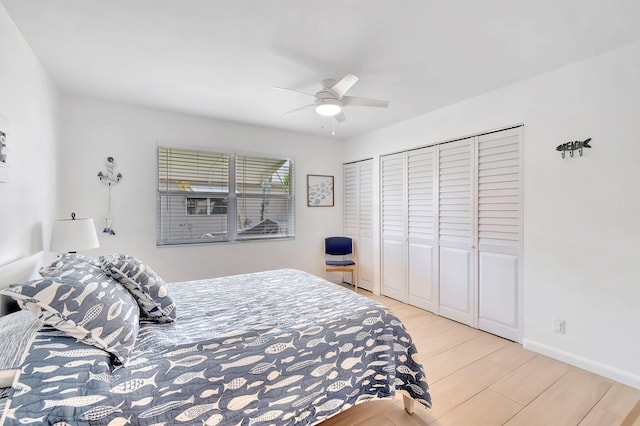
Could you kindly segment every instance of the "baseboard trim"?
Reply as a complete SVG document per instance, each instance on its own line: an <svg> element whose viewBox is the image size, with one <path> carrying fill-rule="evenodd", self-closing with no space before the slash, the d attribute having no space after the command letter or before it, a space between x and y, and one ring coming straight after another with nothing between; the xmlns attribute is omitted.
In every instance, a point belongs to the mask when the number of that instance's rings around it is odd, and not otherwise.
<svg viewBox="0 0 640 426"><path fill-rule="evenodd" d="M629 372L576 355L572 353L566 352L530 339L523 339L523 347L527 349L572 365L616 381L640 390L640 376L633 374Z"/></svg>

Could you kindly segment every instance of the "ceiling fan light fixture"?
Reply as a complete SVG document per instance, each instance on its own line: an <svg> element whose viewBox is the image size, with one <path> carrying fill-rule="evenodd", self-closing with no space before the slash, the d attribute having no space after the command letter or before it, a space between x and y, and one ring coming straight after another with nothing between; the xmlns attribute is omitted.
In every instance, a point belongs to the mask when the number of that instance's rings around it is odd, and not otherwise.
<svg viewBox="0 0 640 426"><path fill-rule="evenodd" d="M318 99L316 102L315 109L318 114L324 116L330 116L328 117L334 116L340 113L342 109L342 106L339 100L333 99Z"/></svg>

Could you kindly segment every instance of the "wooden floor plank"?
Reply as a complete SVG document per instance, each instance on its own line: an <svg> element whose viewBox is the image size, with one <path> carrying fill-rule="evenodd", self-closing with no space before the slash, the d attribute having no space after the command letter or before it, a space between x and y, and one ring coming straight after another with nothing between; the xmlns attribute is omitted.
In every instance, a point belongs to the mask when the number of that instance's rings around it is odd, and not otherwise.
<svg viewBox="0 0 640 426"><path fill-rule="evenodd" d="M482 358L472 364L461 369L430 385L434 402L434 406L432 410L435 417L439 418L485 389L495 382L509 373L513 368L502 364L491 357L495 353ZM504 350L504 348L497 351Z"/></svg>
<svg viewBox="0 0 640 426"><path fill-rule="evenodd" d="M593 408L587 415L580 424L582 426L593 426L606 424L617 425L621 423L623 418L632 408L640 398L640 390L635 389L616 382L603 397Z"/></svg>
<svg viewBox="0 0 640 426"><path fill-rule="evenodd" d="M622 418L610 412L600 408L594 407L588 414L579 424L579 426L601 426L605 425L616 426L621 424Z"/></svg>
<svg viewBox="0 0 640 426"><path fill-rule="evenodd" d="M541 395L524 408L506 424L511 425L532 425L537 424L578 425L593 407L613 385L612 381L577 368L573 368Z"/></svg>
<svg viewBox="0 0 640 426"><path fill-rule="evenodd" d="M390 409L396 401L393 399L385 399L366 402L356 405L348 410L327 420L322 423L322 426L346 426L355 425L361 422L369 420L375 417L383 417L383 411Z"/></svg>
<svg viewBox="0 0 640 426"><path fill-rule="evenodd" d="M602 399L598 402L597 406L614 414L623 418L640 399L640 390L632 388L628 386L619 383L615 383Z"/></svg>
<svg viewBox="0 0 640 426"><path fill-rule="evenodd" d="M426 376L429 383L434 383L443 378L493 352L508 344L508 342L504 340L488 334L483 334L475 338L452 348L452 349L428 358L421 357L426 372Z"/></svg>
<svg viewBox="0 0 640 426"><path fill-rule="evenodd" d="M571 369L569 365L544 356L536 356L497 382L490 386L491 389L523 405L527 405L537 397Z"/></svg>
<svg viewBox="0 0 640 426"><path fill-rule="evenodd" d="M418 338L414 338L414 342L423 360L427 360L431 357L446 351L477 337L482 333L476 330L466 326L454 325L449 324L448 331L439 333L434 336L430 336L426 338L420 339L422 335L417 332Z"/></svg>
<svg viewBox="0 0 640 426"><path fill-rule="evenodd" d="M521 405L500 394L489 389L485 389L467 401L456 407L440 418L438 418L438 424L445 425L470 426L483 426L502 425L522 409Z"/></svg>

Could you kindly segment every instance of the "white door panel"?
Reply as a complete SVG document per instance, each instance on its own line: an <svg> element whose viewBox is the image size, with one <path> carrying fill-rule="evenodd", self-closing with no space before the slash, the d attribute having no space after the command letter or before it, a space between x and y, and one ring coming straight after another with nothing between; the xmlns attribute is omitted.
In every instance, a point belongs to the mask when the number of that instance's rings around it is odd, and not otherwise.
<svg viewBox="0 0 640 426"><path fill-rule="evenodd" d="M358 248L358 266L359 286L367 290L372 291L373 289L373 240L369 237L360 237Z"/></svg>
<svg viewBox="0 0 640 426"><path fill-rule="evenodd" d="M478 318L478 327L483 330L520 342L522 338L522 257L522 193L521 162L522 156L521 129L511 129L478 137L477 185L478 203L478 273L479 277Z"/></svg>
<svg viewBox="0 0 640 426"><path fill-rule="evenodd" d="M384 259L382 279L382 294L384 295L404 302L406 290L405 279L404 241L385 240L383 244Z"/></svg>
<svg viewBox="0 0 640 426"><path fill-rule="evenodd" d="M344 164L344 235L353 238L356 248L358 264L358 286L369 290L373 290L373 224L372 220L373 214L373 185L372 181L373 159ZM352 283L352 277L351 273L344 273L342 279L346 282Z"/></svg>
<svg viewBox="0 0 640 426"><path fill-rule="evenodd" d="M439 314L471 326L476 326L476 291L474 287L475 277L475 252L472 247L475 241L474 174L474 138L468 138L439 146L439 217Z"/></svg>
<svg viewBox="0 0 640 426"><path fill-rule="evenodd" d="M407 299L408 303L438 314L438 298L437 257L434 247L437 236L437 177L436 173L437 163L436 153L438 148L428 147L407 152L407 212L408 294Z"/></svg>
<svg viewBox="0 0 640 426"><path fill-rule="evenodd" d="M472 304L473 305L471 284L472 280L471 273L471 254L469 250L453 248L441 247L440 250L440 314L446 317L465 324L473 326L474 321Z"/></svg>
<svg viewBox="0 0 640 426"><path fill-rule="evenodd" d="M382 248L381 294L405 302L407 293L406 274L406 237L407 219L406 196L406 153L399 153L381 157L381 230Z"/></svg>
<svg viewBox="0 0 640 426"><path fill-rule="evenodd" d="M514 255L490 253L479 253L479 328L514 340L518 336L513 334L512 330L517 330L518 322L518 274L518 256Z"/></svg>
<svg viewBox="0 0 640 426"><path fill-rule="evenodd" d="M409 275L408 300L410 304L432 312L438 312L438 304L437 295L434 283L435 272L434 269L434 246L429 244L410 243L408 248L409 258Z"/></svg>

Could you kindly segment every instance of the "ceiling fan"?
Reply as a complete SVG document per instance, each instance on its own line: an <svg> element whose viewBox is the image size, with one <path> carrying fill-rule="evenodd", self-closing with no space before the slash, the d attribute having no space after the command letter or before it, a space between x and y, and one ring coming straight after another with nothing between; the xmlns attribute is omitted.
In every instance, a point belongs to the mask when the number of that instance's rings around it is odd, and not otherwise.
<svg viewBox="0 0 640 426"><path fill-rule="evenodd" d="M299 111L306 108L314 106L316 111L319 115L333 117L339 122L343 122L346 118L343 111L343 107L349 106L388 107L389 102L387 101L349 96L344 94L360 79L352 74L348 74L337 82L332 79L327 79L322 81L323 88L315 94L316 95L292 89L274 86L273 89L295 92L315 97L314 103L297 108L287 112L285 114Z"/></svg>

